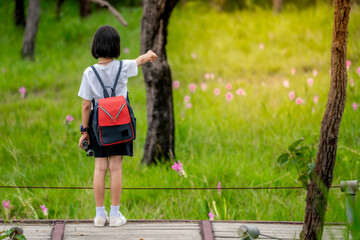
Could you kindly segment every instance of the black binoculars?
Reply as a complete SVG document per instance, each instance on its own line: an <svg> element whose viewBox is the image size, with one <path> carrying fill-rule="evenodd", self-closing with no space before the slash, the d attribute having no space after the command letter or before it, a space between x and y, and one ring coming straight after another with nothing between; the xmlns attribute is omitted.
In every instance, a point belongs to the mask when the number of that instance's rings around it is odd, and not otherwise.
<svg viewBox="0 0 360 240"><path fill-rule="evenodd" d="M82 145L87 154L87 156L92 157L93 157L95 153L94 152L93 150L89 149L89 145L87 141L88 140L84 140L82 143Z"/></svg>

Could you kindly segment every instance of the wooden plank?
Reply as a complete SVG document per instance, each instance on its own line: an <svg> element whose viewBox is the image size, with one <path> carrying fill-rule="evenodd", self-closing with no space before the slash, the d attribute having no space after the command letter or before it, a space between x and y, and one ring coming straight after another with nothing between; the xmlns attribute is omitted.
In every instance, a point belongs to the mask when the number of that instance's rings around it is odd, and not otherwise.
<svg viewBox="0 0 360 240"><path fill-rule="evenodd" d="M257 223L252 222L248 223L241 221L234 222L216 221L172 221L165 221L147 220L143 221L139 220L133 221L129 221L126 225L119 227L113 227L105 226L104 228L94 227L93 221L85 220L69 220L69 223L56 220L41 221L37 223L34 220L27 223L21 223L20 226L23 227L25 237L29 240L47 240L51 239L53 226L60 228L62 223L65 227L64 232L64 239L69 240L74 240L87 239L94 240L111 239L138 240L142 238L145 240L199 240L204 239L204 227L206 224L211 225L212 229L210 232L213 234L212 240L232 240L239 239L237 230L240 225L254 225L258 227L261 234L277 237L283 239L298 239L298 236L302 229L302 224L284 224L272 222L272 223L261 222ZM347 231L346 226L342 225L325 225L324 231L323 240L344 239ZM18 225L14 223L0 224L0 228L10 229L11 226ZM258 239L268 239L261 235Z"/></svg>
<svg viewBox="0 0 360 240"><path fill-rule="evenodd" d="M230 222L232 223L214 222L213 223L213 227L236 227L242 225L253 225L267 227L265 226L270 226L276 228L295 228L302 227L302 224L283 224L265 223L244 223L240 222L236 223ZM342 229L346 228L346 225L326 225L325 228L329 228L329 227L333 229Z"/></svg>
<svg viewBox="0 0 360 240"><path fill-rule="evenodd" d="M154 239L160 239L189 240L201 240L200 229L199 225L194 223L128 223L125 225L118 227L112 227L106 226L102 228L96 227L91 223L75 224L71 224L67 223L66 225L64 237L65 240L94 239L134 239L138 240L142 238L147 240Z"/></svg>
<svg viewBox="0 0 360 240"><path fill-rule="evenodd" d="M8 230L12 227L18 225L23 228L24 233L23 235L28 239L43 239L43 240L47 239L47 240L51 239L51 237L52 225L48 224L48 225L26 224L23 224L8 223L4 224L0 224L1 231L2 230Z"/></svg>
<svg viewBox="0 0 360 240"><path fill-rule="evenodd" d="M65 228L65 223L60 221L56 221L54 225L52 231L51 239L54 240L63 240Z"/></svg>
<svg viewBox="0 0 360 240"><path fill-rule="evenodd" d="M120 227L116 230L109 231L110 228L118 228L116 227L106 227L104 228L98 228L94 229L91 231L74 231L76 232L65 231L65 235L68 236L85 236L95 234L99 236L113 236L124 235L128 236L136 235L149 236L153 235L170 236L174 236L174 234L179 234L183 236L199 236L201 231L185 230L137 230L125 231Z"/></svg>
<svg viewBox="0 0 360 240"><path fill-rule="evenodd" d="M120 227L123 229L151 229L179 229L187 229L191 230L192 229L199 229L199 225L190 223L191 224L184 224L170 223L172 224L166 223L168 224L159 223L153 224L155 223L128 223ZM69 229L76 228L93 228L95 224L91 223L73 224L67 223L65 227Z"/></svg>
<svg viewBox="0 0 360 240"><path fill-rule="evenodd" d="M145 240L160 240L164 239L169 240L201 240L201 238L182 237L174 236L168 238L150 237L145 237L147 238L141 237L124 237L112 236L104 238L100 238L97 236L86 236L86 237L79 238L81 237L67 237L64 239L69 240L78 240L82 239L91 240L138 240L142 238ZM239 240L239 238L236 239Z"/></svg>
<svg viewBox="0 0 360 240"><path fill-rule="evenodd" d="M201 233L202 237L203 240L214 240L215 238L213 232L213 230L211 222L209 220L203 221L201 221L200 225L201 229Z"/></svg>
<svg viewBox="0 0 360 240"><path fill-rule="evenodd" d="M275 237L283 239L294 239L294 236L297 240L299 237L299 235L302 230L302 225L300 224L296 225L292 224L254 224L232 223L213 223L214 232L216 240L225 239L238 238L237 230L239 226L244 225L252 225L258 227L260 233L266 235ZM346 226L335 225L337 226L325 226L323 235L323 239L345 239L347 228L346 230ZM260 239L261 235L258 239Z"/></svg>

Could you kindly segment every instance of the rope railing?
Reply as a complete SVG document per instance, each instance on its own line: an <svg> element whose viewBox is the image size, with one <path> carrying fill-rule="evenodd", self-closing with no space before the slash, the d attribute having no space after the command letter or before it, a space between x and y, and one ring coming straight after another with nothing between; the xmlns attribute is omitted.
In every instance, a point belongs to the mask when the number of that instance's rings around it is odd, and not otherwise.
<svg viewBox="0 0 360 240"><path fill-rule="evenodd" d="M288 190L305 189L303 187L297 186L284 186L280 187L226 187L218 188L212 187L214 188L200 187L186 187L180 188L172 187L174 188L168 187L125 187L121 189L126 190L285 190L283 189ZM17 188L38 189L93 189L93 187L64 187L42 186L0 186L0 188ZM340 186L331 186L332 189L336 188L340 188ZM107 189L111 189L108 187L104 188Z"/></svg>

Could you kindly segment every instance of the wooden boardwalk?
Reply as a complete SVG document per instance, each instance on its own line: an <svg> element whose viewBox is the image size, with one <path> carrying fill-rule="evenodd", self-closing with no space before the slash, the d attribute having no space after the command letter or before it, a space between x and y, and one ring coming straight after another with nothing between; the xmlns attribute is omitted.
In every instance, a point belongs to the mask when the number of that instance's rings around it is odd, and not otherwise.
<svg viewBox="0 0 360 240"><path fill-rule="evenodd" d="M107 225L104 227L93 227L93 220L25 220L20 224L24 231L24 236L29 240L47 240L51 239L58 240L79 240L83 239L96 240L108 239L133 240L231 240L240 239L237 233L237 229L242 225L253 225L257 227L264 236L259 236L259 239L270 239L266 236L274 237L271 239L283 239L281 240L299 239L299 234L302 228L302 222L268 222L246 221L211 221L189 220L129 220L126 225L119 227L110 227ZM346 239L347 230L345 225L339 224L333 224L331 225L326 225L323 237L324 240L337 240ZM0 220L0 230L6 230L15 225L15 222L4 224L4 220Z"/></svg>

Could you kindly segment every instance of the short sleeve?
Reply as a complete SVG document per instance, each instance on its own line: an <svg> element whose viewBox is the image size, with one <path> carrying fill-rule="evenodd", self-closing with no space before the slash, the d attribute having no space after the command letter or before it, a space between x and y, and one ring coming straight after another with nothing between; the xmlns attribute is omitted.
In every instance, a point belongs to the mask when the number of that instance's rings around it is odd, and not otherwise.
<svg viewBox="0 0 360 240"><path fill-rule="evenodd" d="M137 76L138 72L138 68L136 60L126 60L127 65L128 63L127 70L127 78Z"/></svg>
<svg viewBox="0 0 360 240"><path fill-rule="evenodd" d="M86 100L92 100L93 98L93 96L89 81L89 80L85 72L84 72L82 80L78 94L78 96Z"/></svg>

